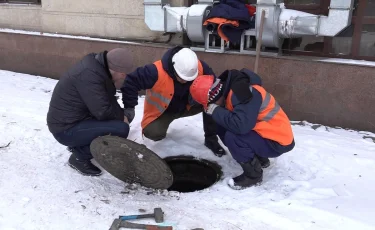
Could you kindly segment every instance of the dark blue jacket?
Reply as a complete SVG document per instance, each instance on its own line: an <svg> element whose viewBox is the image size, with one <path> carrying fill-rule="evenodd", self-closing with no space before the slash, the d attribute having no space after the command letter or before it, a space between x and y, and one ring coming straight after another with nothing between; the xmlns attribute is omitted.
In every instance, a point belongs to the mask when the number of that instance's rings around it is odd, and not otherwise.
<svg viewBox="0 0 375 230"><path fill-rule="evenodd" d="M122 93L122 97L124 108L134 108L138 103L138 92L142 90L151 89L158 80L158 74L156 66L153 64L149 64L142 67L137 68L133 73L128 74L121 89ZM168 50L163 56L161 60L164 69L168 74L174 81L174 95L170 103L166 112L170 112L172 113L184 111L186 109L186 105L190 102L190 104L196 104L192 100L189 92L189 88L192 83L192 81L182 84L177 81L173 70L172 59L173 55L184 47L177 46ZM204 74L214 74L211 68L204 62L200 60L202 64Z"/></svg>
<svg viewBox="0 0 375 230"><path fill-rule="evenodd" d="M243 135L249 133L255 127L262 102L263 102L261 93L253 87L251 93L249 89L250 84L262 86L262 80L258 75L251 71L243 68L241 71L235 70L226 71L218 77L224 80L224 90L223 94L226 99L231 88L233 92L231 101L234 109L230 111L223 107L217 107L212 114L213 119L226 130L238 135ZM272 140L267 140L270 145L278 152L283 153L291 150L294 146L294 141L288 146L283 146ZM245 88L234 87L236 81L232 78L244 78L248 78L247 82L241 79L242 84ZM250 96L244 96L243 93L247 89L249 90Z"/></svg>
<svg viewBox="0 0 375 230"><path fill-rule="evenodd" d="M231 20L237 20L239 23L239 27L236 27L230 24L226 24L221 27L222 32L224 33L231 43L232 42L236 43L240 42L242 33L243 31L254 27L254 23L251 19L251 15L245 5L241 0L221 0L219 4L213 6L207 18L207 19L214 18L223 18Z"/></svg>

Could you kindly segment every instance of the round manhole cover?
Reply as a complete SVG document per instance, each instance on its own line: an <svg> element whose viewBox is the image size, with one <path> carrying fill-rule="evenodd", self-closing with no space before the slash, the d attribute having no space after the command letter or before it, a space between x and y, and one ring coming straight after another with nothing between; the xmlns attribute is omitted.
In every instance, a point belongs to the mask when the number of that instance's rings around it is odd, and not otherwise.
<svg viewBox="0 0 375 230"><path fill-rule="evenodd" d="M130 140L115 136L103 136L95 139L90 146L90 150L93 156L100 166L113 176L127 183L137 183L148 188L159 189L167 189L172 185L173 179L173 175L168 165L156 154L145 146Z"/></svg>

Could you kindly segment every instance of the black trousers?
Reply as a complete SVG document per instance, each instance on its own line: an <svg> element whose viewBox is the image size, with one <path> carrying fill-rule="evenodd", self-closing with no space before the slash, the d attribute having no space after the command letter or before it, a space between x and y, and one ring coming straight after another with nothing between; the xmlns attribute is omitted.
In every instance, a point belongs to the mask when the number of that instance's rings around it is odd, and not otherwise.
<svg viewBox="0 0 375 230"><path fill-rule="evenodd" d="M116 120L104 121L90 120L86 120L81 122L69 129L63 132L54 135L55 139L61 144L71 148L72 152L77 159L84 160L92 159L93 157L90 151L90 145L93 140L98 137L111 134L112 135L127 138L129 131L129 125L122 121Z"/></svg>

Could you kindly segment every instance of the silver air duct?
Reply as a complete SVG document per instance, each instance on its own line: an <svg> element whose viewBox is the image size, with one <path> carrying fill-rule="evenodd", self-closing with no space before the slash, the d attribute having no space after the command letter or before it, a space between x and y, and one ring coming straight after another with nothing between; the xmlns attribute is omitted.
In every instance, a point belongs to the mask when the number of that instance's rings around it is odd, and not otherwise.
<svg viewBox="0 0 375 230"><path fill-rule="evenodd" d="M283 38L290 38L299 37L307 35L316 35L318 31L319 16L315 15L294 10L282 9L279 19L279 36Z"/></svg>
<svg viewBox="0 0 375 230"><path fill-rule="evenodd" d="M197 5L192 5L189 10L187 20L187 35L191 41L196 42L204 42L205 40L205 35L207 31L203 25L204 22L212 7L211 5L201 4L195 4Z"/></svg>
<svg viewBox="0 0 375 230"><path fill-rule="evenodd" d="M279 48L281 43L281 38L288 38L301 37L306 35L325 36L335 36L351 24L351 19L354 0L331 0L328 16L315 15L285 8L282 0L258 0L256 5L257 9L255 31L253 28L251 34L255 34L258 40L261 17L261 12L265 9L265 20L262 38L262 45L269 47L274 47ZM198 0L198 4L195 4L190 7L170 7L166 0L144 0L145 10L145 22L149 28L153 31L171 32L175 33L180 32L186 32L191 41L203 43L208 32L203 25L203 24L213 5L214 0Z"/></svg>
<svg viewBox="0 0 375 230"><path fill-rule="evenodd" d="M335 36L348 26L351 24L352 9L354 0L332 0L329 9L329 16L316 15L294 10L286 9L283 6L283 0L258 0L257 3L256 28L258 38L258 33L260 25L262 10L265 10L265 19L264 30L262 38L262 42L264 46L273 47L280 47L280 38L290 38L299 37L307 35L324 36Z"/></svg>
<svg viewBox="0 0 375 230"><path fill-rule="evenodd" d="M165 20L164 26L165 24L164 32L172 32L170 33L185 32L186 30L186 24L187 16L189 9L188 7L175 7L165 6L164 9L164 22Z"/></svg>
<svg viewBox="0 0 375 230"><path fill-rule="evenodd" d="M151 31L164 31L164 13L163 6L166 5L166 1L160 0L144 0L144 11L145 17L144 21Z"/></svg>
<svg viewBox="0 0 375 230"><path fill-rule="evenodd" d="M328 36L332 37L337 35L344 29L351 24L352 10L354 0L332 0L329 9L329 15L325 16L309 14L298 11L287 9L282 9L279 19L279 33L280 37L286 38L299 37L305 35Z"/></svg>
<svg viewBox="0 0 375 230"><path fill-rule="evenodd" d="M263 31L262 38L262 45L268 47L279 47L278 24L279 17L281 10L279 4L283 2L282 0L258 0L256 7L256 20L255 18L256 26L255 28L256 32L256 37L258 41L259 35L262 10L265 10L265 18Z"/></svg>
<svg viewBox="0 0 375 230"><path fill-rule="evenodd" d="M149 29L153 31L168 32L184 32L186 27L186 23L187 13L189 9L188 7L170 7L166 0L144 0L145 22Z"/></svg>
<svg viewBox="0 0 375 230"><path fill-rule="evenodd" d="M321 16L319 24L318 36L335 36L345 29L346 27L351 25L351 21L353 8L354 0L331 0L329 8L329 13L328 17L326 16Z"/></svg>
<svg viewBox="0 0 375 230"><path fill-rule="evenodd" d="M171 33L186 32L190 40L194 42L204 42L205 29L202 25L212 6L208 4L211 2L212 5L212 0L210 1L199 1L199 4L192 5L191 7L172 7L164 0L144 0L145 12L145 23L152 31L169 32Z"/></svg>

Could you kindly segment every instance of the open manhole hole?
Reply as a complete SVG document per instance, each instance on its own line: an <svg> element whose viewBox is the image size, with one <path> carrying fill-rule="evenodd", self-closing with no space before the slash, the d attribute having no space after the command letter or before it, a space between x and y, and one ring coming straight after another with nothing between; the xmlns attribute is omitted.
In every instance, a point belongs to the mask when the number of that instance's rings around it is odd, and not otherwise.
<svg viewBox="0 0 375 230"><path fill-rule="evenodd" d="M211 186L221 179L222 174L221 167L217 164L213 162L206 160L201 159L197 159L191 156L179 156L175 157L168 157L164 159L170 168L173 174L173 183L171 187L169 187L168 191L174 191L186 193L187 192L192 192L202 190Z"/></svg>

